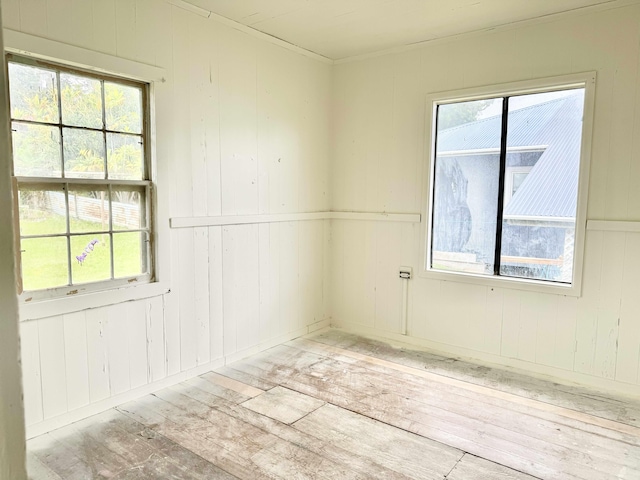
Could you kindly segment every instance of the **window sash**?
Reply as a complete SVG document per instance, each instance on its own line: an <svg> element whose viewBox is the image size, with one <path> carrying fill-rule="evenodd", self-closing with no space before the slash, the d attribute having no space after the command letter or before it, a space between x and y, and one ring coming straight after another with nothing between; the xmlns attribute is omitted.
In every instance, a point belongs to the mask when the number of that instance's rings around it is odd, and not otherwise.
<svg viewBox="0 0 640 480"><path fill-rule="evenodd" d="M51 71L55 73L57 93L57 121L53 122L26 120L11 117L12 122L30 125L39 125L57 128L60 132L60 177L14 176L16 240L18 263L20 267L20 276L18 280L18 291L23 294L22 263L20 241L42 238L65 238L67 243L67 273L68 285L57 287L26 291L34 298L49 298L77 293L78 289L85 291L98 291L136 283L153 281L155 261L153 243L154 222L152 205L153 191L153 184L150 179L150 131L149 84L106 74L102 74L12 54L6 54L6 61ZM37 190L39 186L44 190L53 187L63 187L65 197L65 215L67 227L65 233L38 235L21 235L18 194L22 189ZM63 123L60 78L62 72L100 80L102 128L88 127ZM99 132L103 135L104 155L104 178L70 178L65 176L64 142L63 129ZM110 279L86 283L73 283L72 264L74 259L70 249L72 237L99 234L108 235L110 246ZM69 206L69 190L77 187L104 188L109 192L109 227L96 232L71 232L69 224L70 213ZM141 95L141 129L140 133L117 130L107 128L105 93L105 82L119 84L140 89ZM138 138L143 150L140 180L126 180L109 177L107 135L114 134ZM135 233L146 235L146 247L141 247L141 270L146 270L147 273L119 278L114 277L114 236ZM113 223L112 199L111 191L133 189L140 190L140 208L145 220L144 227L136 228L116 229Z"/></svg>
<svg viewBox="0 0 640 480"><path fill-rule="evenodd" d="M445 274L452 273L458 275L477 277L496 278L537 283L574 286L576 272L574 268L571 282L551 280L501 273L501 264L504 258L511 258L502 254L502 246L504 219L504 207L513 194L506 191L506 187L512 188L512 182L507 178L507 174L513 171L528 173L532 167L507 167L507 155L510 150L507 146L510 114L509 107L509 101L512 97L532 93L543 93L579 89L586 89L586 83L577 85L555 86L548 88L542 88L527 92L516 92L512 94L492 95L483 96L470 99L460 99L434 102L433 133L431 144L432 151L431 172L432 177L430 185L429 197L430 213L428 224L426 270ZM462 270L454 270L450 272L445 269L434 267L435 208L433 206L436 199L436 169L438 158L453 155L457 152L448 152L443 155L438 155L438 126L440 110L440 106L471 101L480 99L485 100L502 100L501 118L500 147L493 152L499 154L499 168L497 208L493 270L493 274L479 274ZM582 152L578 180L581 181L582 171ZM584 128L581 132L581 145L585 135ZM576 198L576 211L580 199L578 194ZM575 222L577 227L578 218L576 214ZM585 95L585 110L587 101Z"/></svg>

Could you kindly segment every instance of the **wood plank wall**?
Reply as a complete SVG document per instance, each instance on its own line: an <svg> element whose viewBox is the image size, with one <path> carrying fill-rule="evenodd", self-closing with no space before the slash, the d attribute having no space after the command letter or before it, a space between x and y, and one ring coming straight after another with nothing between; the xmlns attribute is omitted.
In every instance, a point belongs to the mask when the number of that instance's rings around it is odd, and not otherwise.
<svg viewBox="0 0 640 480"><path fill-rule="evenodd" d="M420 212L425 198L422 187L425 176L425 100L429 93L587 71L598 71L588 210L588 219L640 221L640 121L639 70L640 6L635 5L594 13L561 17L429 45L403 52L334 65L334 138L332 158L332 210ZM591 230L587 231L582 298L576 298L420 278L409 281L409 341L447 352L514 366L585 383L639 393L640 378L640 233ZM332 222L332 267L333 323L362 332L400 338L402 287L397 272L400 265L420 266L420 224L344 221Z"/></svg>
<svg viewBox="0 0 640 480"><path fill-rule="evenodd" d="M328 182L330 117L331 66L245 34L158 0L2 0L4 27L120 57L165 68L167 80L156 88L157 163L160 176L159 195L171 218L247 214L251 215L327 211L329 206ZM329 220L170 229L171 293L158 297L21 323L26 416L30 436L115 404L130 395L151 390L232 359L301 334L330 317L327 288Z"/></svg>

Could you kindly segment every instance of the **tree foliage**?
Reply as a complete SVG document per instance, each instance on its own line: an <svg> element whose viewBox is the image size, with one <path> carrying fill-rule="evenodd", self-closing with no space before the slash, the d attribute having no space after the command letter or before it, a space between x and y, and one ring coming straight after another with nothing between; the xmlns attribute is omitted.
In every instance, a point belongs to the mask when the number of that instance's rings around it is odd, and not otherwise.
<svg viewBox="0 0 640 480"><path fill-rule="evenodd" d="M103 109L105 127L109 130L137 134L141 133L142 120L141 93L140 88L104 81L104 107L103 102L102 82L98 79L60 72L60 105L58 98L58 81L54 71L17 64L9 64L12 118L19 121L13 123L13 144L16 175L60 177L63 153L65 171L69 177L92 178L104 178L105 157L108 163L109 177L120 179L140 179L142 173L143 155L139 136L107 133L106 146L103 132ZM64 126L62 130L63 143L59 127L23 123L18 120L27 120L48 123L58 123L61 115ZM99 129L89 131L83 128Z"/></svg>
<svg viewBox="0 0 640 480"><path fill-rule="evenodd" d="M442 130L454 127L477 120L481 112L487 108L490 104L492 100L478 100L480 101L465 102L440 106L438 113L438 129Z"/></svg>

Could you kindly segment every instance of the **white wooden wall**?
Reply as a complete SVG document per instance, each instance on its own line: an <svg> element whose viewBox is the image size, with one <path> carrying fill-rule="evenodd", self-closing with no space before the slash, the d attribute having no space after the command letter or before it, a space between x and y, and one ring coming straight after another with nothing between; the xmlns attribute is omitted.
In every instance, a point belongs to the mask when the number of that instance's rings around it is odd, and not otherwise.
<svg viewBox="0 0 640 480"><path fill-rule="evenodd" d="M426 199L422 190L425 172L425 102L428 93L594 70L598 73L588 211L588 219L640 221L640 78L639 69L640 7L635 5L597 13L569 16L438 43L408 51L339 64L334 67L334 132L332 160L332 209L387 212L420 212ZM640 233L589 230L587 235L582 298L576 298L420 278L410 280L409 341L447 352L514 366L585 383L640 393ZM338 220L331 223L333 323L363 332L400 339L401 283L397 274L399 265L419 266L421 249L419 224Z"/></svg>
<svg viewBox="0 0 640 480"><path fill-rule="evenodd" d="M168 204L170 218L243 214L264 214L326 211L329 206L328 177L329 170L331 66L306 57L157 0L2 0L4 27L164 68L167 81L156 88L157 162L161 176L159 200ZM171 292L163 296L21 323L26 415L30 436L122 401L291 338L328 323L329 309L327 288L329 220L171 229Z"/></svg>
<svg viewBox="0 0 640 480"><path fill-rule="evenodd" d="M640 27L640 7L634 6L518 27L333 67L247 35L157 0L2 0L4 27L165 68L168 81L157 88L157 161L165 179L159 193L172 218L249 214L259 215L337 210L376 212L420 212L423 200L425 96L430 92L597 69L598 75L588 218L604 220L640 220L640 98L637 94ZM386 221L335 219L171 229L171 292L163 296L21 323L26 417L32 435L324 325L332 315L335 324L389 336L400 331L401 285L396 272L400 265L418 266L420 256L419 223ZM640 377L640 233L588 231L583 296L579 299L415 278L410 284L409 340L453 353L485 359L593 384L637 389Z"/></svg>

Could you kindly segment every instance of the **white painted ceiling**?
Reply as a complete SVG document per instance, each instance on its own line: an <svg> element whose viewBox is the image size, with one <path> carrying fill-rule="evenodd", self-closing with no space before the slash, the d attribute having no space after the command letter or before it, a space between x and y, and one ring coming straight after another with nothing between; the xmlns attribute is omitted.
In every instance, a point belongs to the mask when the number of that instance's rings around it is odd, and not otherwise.
<svg viewBox="0 0 640 480"><path fill-rule="evenodd" d="M334 60L488 28L568 11L599 4L611 3L616 0L187 0L192 4L303 48Z"/></svg>

